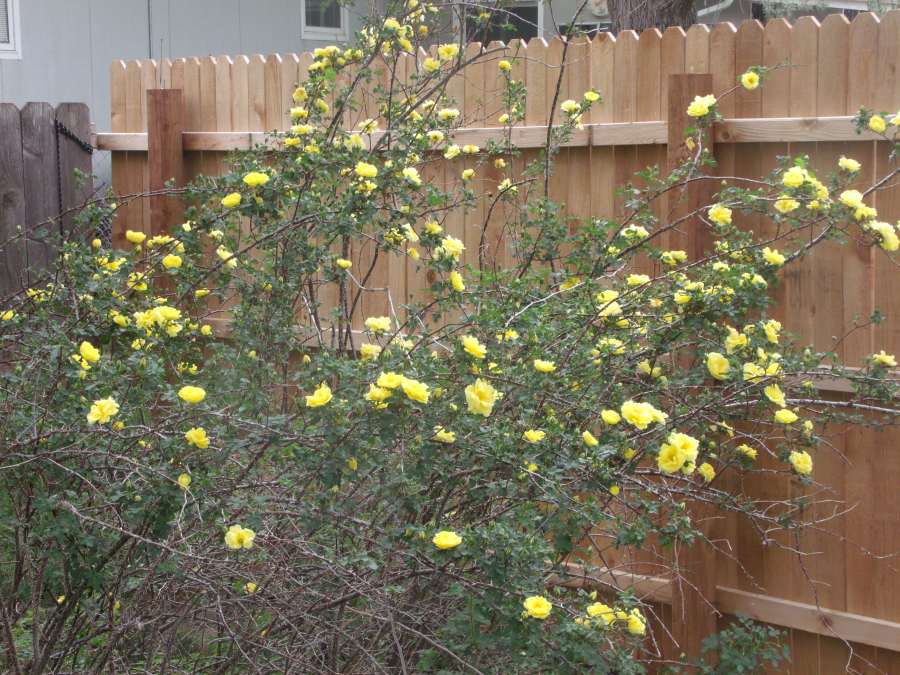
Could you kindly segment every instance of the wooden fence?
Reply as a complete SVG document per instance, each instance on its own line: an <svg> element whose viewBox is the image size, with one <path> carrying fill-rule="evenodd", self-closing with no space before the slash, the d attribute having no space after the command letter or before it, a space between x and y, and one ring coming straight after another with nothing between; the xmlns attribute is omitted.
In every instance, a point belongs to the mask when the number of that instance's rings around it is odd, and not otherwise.
<svg viewBox="0 0 900 675"><path fill-rule="evenodd" d="M806 154L821 175L831 171L842 154L863 162L859 185L869 185L889 170L887 145L854 133L849 119L861 106L888 111L900 109L900 11L880 18L864 12L851 23L839 15L785 22L730 24L602 35L565 46L561 40L487 44L488 57L452 80L449 89L466 119L457 141L482 144L498 135L499 58L513 59L513 77L524 80L529 95L524 124L514 133L523 148L539 147L565 52L560 99L577 98L591 86L601 92L606 102L593 110L563 151L550 190L572 216L614 216L624 208L615 190L646 165L666 166L669 125L684 123L670 117L670 76L682 73L710 74L713 92L722 94L749 66L791 64L772 73L760 90L737 92L720 103L726 120L715 128L715 152L721 176L757 177L776 165L777 156ZM862 672L900 673L900 580L891 554L900 550L900 432L834 429L829 438L835 450L816 453L816 479L834 488L829 497L853 507L833 520L829 531L804 534L805 566L815 583L810 583L794 554L761 542L757 533L735 519L716 522L712 534L734 557L722 555L706 567L721 626L738 611L789 630L795 673L839 673L848 665ZM97 135L97 145L113 151L113 187L121 194L139 193L183 171L185 176L222 171L223 151L262 142L266 131L288 129L290 94L313 58L308 54L190 58L173 61L116 62L111 66L112 133ZM858 364L878 348L900 354L900 277L889 258L862 246L826 243L814 256L787 270L780 292L782 322L804 342L835 351L849 364ZM679 590L624 558L607 575L659 604L662 617L676 627L685 620L670 608ZM137 200L125 208L114 229L114 240L120 241L126 228L159 231L172 224L172 214ZM399 300L415 296L426 282L411 269L384 264L372 284L390 287ZM483 209L452 216L444 226L476 252ZM183 96L183 121L176 103L152 94L154 114L175 115L176 127L148 129L148 89L180 89ZM787 479L750 478L744 487L761 499L782 497L794 490ZM892 223L900 218L900 192L894 187L877 194L879 217ZM464 159L429 168L429 181L455 181ZM860 327L839 343L834 340L877 307L885 313L885 322ZM363 303L363 315L386 313L386 300L375 297ZM744 224L763 233L772 225L756 216ZM677 656L679 649L662 635L660 643L666 656ZM488 194L498 178L488 172L481 180L481 191ZM365 104L356 117L376 117ZM829 395L842 396L841 387L830 385ZM403 67L418 67L411 55Z"/></svg>
<svg viewBox="0 0 900 675"><path fill-rule="evenodd" d="M0 103L0 300L33 281L34 273L45 267L52 254L47 235L53 228L65 230L72 216L65 211L82 203L91 191L91 155L78 141L91 142L89 111L83 103L62 103L55 110L49 103L29 103L20 110L12 104ZM86 182L79 184L74 176L76 168L85 174Z"/></svg>

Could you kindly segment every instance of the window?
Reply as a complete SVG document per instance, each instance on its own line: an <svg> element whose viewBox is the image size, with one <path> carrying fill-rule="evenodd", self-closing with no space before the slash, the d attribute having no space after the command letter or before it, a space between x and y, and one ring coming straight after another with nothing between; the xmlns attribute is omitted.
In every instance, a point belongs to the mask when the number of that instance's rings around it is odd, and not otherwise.
<svg viewBox="0 0 900 675"><path fill-rule="evenodd" d="M302 0L301 5L301 38L320 40L348 40L348 11L335 0Z"/></svg>
<svg viewBox="0 0 900 675"><path fill-rule="evenodd" d="M0 58L15 59L20 59L21 55L19 21L19 0L0 0Z"/></svg>
<svg viewBox="0 0 900 675"><path fill-rule="evenodd" d="M496 7L477 14L471 8L466 11L465 32L466 41L478 41L484 44L494 41L508 42L513 39L518 38L526 40L543 35L543 6L540 0L528 0L501 7Z"/></svg>

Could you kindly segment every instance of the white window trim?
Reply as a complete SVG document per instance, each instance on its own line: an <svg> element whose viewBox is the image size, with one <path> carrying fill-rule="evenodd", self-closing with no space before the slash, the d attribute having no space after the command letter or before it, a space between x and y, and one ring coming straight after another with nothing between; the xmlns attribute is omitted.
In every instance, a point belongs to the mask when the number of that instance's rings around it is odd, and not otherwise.
<svg viewBox="0 0 900 675"><path fill-rule="evenodd" d="M22 58L21 49L21 38L19 4L19 0L8 0L8 7L10 14L9 18L10 43L0 43L0 59L14 59L18 60Z"/></svg>
<svg viewBox="0 0 900 675"><path fill-rule="evenodd" d="M544 0L519 0L510 4L510 7L529 6L537 6L537 37L544 38ZM454 12L454 16L453 20L456 25L456 31L457 35L463 34L463 43L468 42L468 36L464 35L465 31L465 25L460 25L458 12Z"/></svg>
<svg viewBox="0 0 900 675"><path fill-rule="evenodd" d="M306 0L302 0L300 4L301 10L301 39L336 41L345 41L349 39L349 12L346 6L340 6L340 20L341 26L338 28L331 28L312 26L307 26L306 21Z"/></svg>

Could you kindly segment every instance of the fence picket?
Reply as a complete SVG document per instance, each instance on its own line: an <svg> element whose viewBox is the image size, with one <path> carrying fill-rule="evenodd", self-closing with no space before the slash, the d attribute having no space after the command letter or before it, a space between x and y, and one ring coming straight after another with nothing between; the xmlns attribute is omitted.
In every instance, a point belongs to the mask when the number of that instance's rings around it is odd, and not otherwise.
<svg viewBox="0 0 900 675"><path fill-rule="evenodd" d="M24 274L27 267L27 251L18 228L25 222L25 199L21 117L18 107L8 103L0 103L0 202L4 206L0 211L0 291L0 298L5 298L22 287L26 280Z"/></svg>
<svg viewBox="0 0 900 675"><path fill-rule="evenodd" d="M49 103L28 103L21 111L21 123L24 189L25 225L27 236L27 261L29 268L29 284L35 281L31 268L45 268L54 252L46 235L55 228L58 234L61 225L55 218L60 212L59 196L54 187L58 185L57 168L57 147L54 123L56 116L54 109ZM41 223L47 223L38 230L34 229Z"/></svg>

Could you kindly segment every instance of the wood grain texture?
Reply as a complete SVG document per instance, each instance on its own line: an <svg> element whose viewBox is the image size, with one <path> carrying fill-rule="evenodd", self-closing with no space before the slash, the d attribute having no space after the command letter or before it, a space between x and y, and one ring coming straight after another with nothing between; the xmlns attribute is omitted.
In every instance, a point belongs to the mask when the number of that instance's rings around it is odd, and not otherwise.
<svg viewBox="0 0 900 675"><path fill-rule="evenodd" d="M21 232L26 220L21 118L19 109L11 103L0 103L0 299L19 291L26 284L27 254L24 239Z"/></svg>
<svg viewBox="0 0 900 675"><path fill-rule="evenodd" d="M184 106L182 90L162 89L148 91L148 151L150 178L150 191L155 192L164 192L169 187L178 188L183 187L185 179L183 162L184 154L182 143L184 127ZM167 234L170 229L183 221L184 205L179 197L162 194L150 197L150 231L152 235Z"/></svg>
<svg viewBox="0 0 900 675"><path fill-rule="evenodd" d="M30 284L35 278L32 269L45 269L55 251L55 237L61 233L58 217L60 210L57 165L57 140L54 122L57 114L49 103L28 103L21 109L21 123L24 185L25 191L25 231L27 235L26 247L29 271L28 278Z"/></svg>

